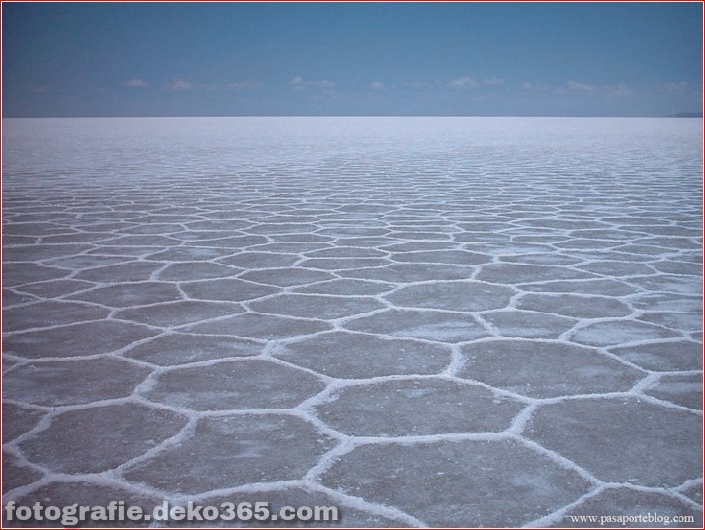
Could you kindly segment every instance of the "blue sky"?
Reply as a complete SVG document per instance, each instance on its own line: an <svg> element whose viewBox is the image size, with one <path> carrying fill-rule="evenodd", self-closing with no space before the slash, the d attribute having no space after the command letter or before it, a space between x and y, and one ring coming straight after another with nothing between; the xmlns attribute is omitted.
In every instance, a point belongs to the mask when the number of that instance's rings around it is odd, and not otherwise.
<svg viewBox="0 0 705 530"><path fill-rule="evenodd" d="M2 2L2 90L3 116L188 116L268 115L454 115L659 116L686 111L703 111L703 3L477 3L473 2L363 3L12 3Z"/></svg>

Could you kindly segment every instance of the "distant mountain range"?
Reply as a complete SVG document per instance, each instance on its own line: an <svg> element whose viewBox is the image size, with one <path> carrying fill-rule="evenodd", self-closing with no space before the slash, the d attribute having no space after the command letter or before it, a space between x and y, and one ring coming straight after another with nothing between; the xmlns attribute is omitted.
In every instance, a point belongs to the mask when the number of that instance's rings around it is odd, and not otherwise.
<svg viewBox="0 0 705 530"><path fill-rule="evenodd" d="M701 111L699 112L682 112L670 115L669 117L682 118L703 118L703 112Z"/></svg>

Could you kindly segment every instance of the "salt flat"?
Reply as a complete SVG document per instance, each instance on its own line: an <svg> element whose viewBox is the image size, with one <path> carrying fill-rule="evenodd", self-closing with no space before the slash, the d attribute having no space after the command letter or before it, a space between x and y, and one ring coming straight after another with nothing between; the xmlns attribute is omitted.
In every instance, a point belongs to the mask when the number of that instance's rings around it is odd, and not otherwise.
<svg viewBox="0 0 705 530"><path fill-rule="evenodd" d="M156 504L268 502L273 513L281 506L339 506L341 521L300 525L357 527L600 526L570 519L576 515L647 515L694 518L671 526L702 527L702 145L702 120L650 119L389 118L206 118L3 120L3 502L106 505L115 499L150 510Z"/></svg>

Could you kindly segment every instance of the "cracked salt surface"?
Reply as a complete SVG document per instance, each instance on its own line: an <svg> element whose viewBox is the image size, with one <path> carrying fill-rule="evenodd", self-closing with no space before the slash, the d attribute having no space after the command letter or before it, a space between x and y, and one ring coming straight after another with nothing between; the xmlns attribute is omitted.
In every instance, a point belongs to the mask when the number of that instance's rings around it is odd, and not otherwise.
<svg viewBox="0 0 705 530"><path fill-rule="evenodd" d="M115 498L148 510L166 500L172 504L268 501L272 507L337 504L343 517L336 526L371 527L568 526L570 514L694 515L694 528L702 526L702 120L657 119L222 118L218 119L3 120L3 502L106 505Z"/></svg>

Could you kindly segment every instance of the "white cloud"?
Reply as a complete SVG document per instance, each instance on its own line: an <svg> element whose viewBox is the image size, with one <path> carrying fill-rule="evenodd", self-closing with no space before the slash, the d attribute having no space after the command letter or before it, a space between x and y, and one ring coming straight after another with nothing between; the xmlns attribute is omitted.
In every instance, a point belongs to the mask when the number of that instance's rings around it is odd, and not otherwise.
<svg viewBox="0 0 705 530"><path fill-rule="evenodd" d="M227 84L227 88L231 90L241 91L254 90L262 86L262 82L252 81L246 81L242 82L232 82Z"/></svg>
<svg viewBox="0 0 705 530"><path fill-rule="evenodd" d="M382 83L377 81L373 81L370 85L370 88L376 90L382 90L386 88L386 86Z"/></svg>
<svg viewBox="0 0 705 530"><path fill-rule="evenodd" d="M550 86L546 85L539 85L531 81L526 81L522 84L522 88L527 91L546 91L550 89Z"/></svg>
<svg viewBox="0 0 705 530"><path fill-rule="evenodd" d="M625 84L620 84L610 90L610 95L620 97L625 96L631 96L635 94L635 92Z"/></svg>
<svg viewBox="0 0 705 530"><path fill-rule="evenodd" d="M468 88L474 88L478 86L478 82L472 78L468 76L463 76L452 81L451 80L449 84L451 88L461 89Z"/></svg>
<svg viewBox="0 0 705 530"><path fill-rule="evenodd" d="M688 82L664 82L664 87L669 94L677 95L681 95L685 93L685 92L688 87Z"/></svg>
<svg viewBox="0 0 705 530"><path fill-rule="evenodd" d="M136 78L135 79L131 79L125 82L125 85L128 87L135 88L139 88L148 86L148 83L142 79Z"/></svg>
<svg viewBox="0 0 705 530"><path fill-rule="evenodd" d="M570 80L566 83L569 90L586 92L587 91L592 91L596 89L596 86L583 83Z"/></svg>
<svg viewBox="0 0 705 530"><path fill-rule="evenodd" d="M504 80L499 78L493 77L492 78L486 79L482 83L486 86L495 86L504 85Z"/></svg>
<svg viewBox="0 0 705 530"><path fill-rule="evenodd" d="M190 82L183 79L177 79L167 84L167 88L171 90L178 91L185 91L190 90L194 88L194 84Z"/></svg>
<svg viewBox="0 0 705 530"><path fill-rule="evenodd" d="M325 89L334 87L335 83L331 81L327 80L316 80L312 81L306 80L300 76L295 76L290 83L295 90L302 90L308 87L321 88Z"/></svg>

